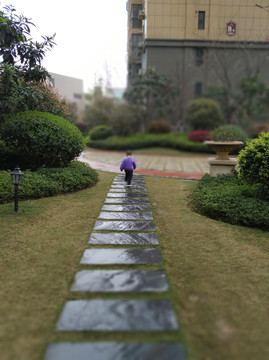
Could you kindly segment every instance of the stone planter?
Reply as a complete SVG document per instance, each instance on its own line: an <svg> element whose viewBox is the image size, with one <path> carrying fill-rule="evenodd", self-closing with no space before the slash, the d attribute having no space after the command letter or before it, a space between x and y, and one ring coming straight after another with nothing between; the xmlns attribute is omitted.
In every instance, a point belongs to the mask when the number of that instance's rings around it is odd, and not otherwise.
<svg viewBox="0 0 269 360"><path fill-rule="evenodd" d="M204 141L207 146L217 154L215 158L209 158L210 170L210 175L214 177L225 174L232 174L237 164L237 158L229 158L229 153L237 149L237 148L244 143L240 141L223 142L211 141Z"/></svg>

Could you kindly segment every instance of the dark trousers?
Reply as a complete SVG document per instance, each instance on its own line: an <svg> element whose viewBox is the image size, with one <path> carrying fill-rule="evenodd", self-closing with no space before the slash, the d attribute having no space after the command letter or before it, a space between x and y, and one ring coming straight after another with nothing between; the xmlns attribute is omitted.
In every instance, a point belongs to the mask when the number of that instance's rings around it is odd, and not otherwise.
<svg viewBox="0 0 269 360"><path fill-rule="evenodd" d="M125 181L126 181L128 185L130 185L133 177L133 170L125 170Z"/></svg>

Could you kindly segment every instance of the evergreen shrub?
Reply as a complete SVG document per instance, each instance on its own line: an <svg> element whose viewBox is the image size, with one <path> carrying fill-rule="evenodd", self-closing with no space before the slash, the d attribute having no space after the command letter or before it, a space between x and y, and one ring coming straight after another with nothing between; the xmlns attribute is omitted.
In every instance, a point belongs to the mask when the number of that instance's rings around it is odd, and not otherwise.
<svg viewBox="0 0 269 360"><path fill-rule="evenodd" d="M19 199L24 199L37 198L50 196L62 193L74 192L95 184L98 178L97 172L83 163L75 161L65 167L59 168L43 168L35 172L33 172L26 170L23 176L19 191ZM12 202L14 198L14 187L11 181L10 171L0 171L0 203Z"/></svg>
<svg viewBox="0 0 269 360"><path fill-rule="evenodd" d="M240 178L247 182L251 184L255 184L256 183L261 184L266 187L269 192L269 132L266 133L262 133L258 138L247 141L246 145L244 149L240 151L238 161L238 173Z"/></svg>
<svg viewBox="0 0 269 360"><path fill-rule="evenodd" d="M8 147L10 147L23 155L22 163L19 164L21 168L37 169L43 166L48 167L60 167L68 164L84 150L84 141L81 133L74 125L62 118L48 113L36 111L26 111L15 115L5 121L2 126L1 133L2 138Z"/></svg>
<svg viewBox="0 0 269 360"><path fill-rule="evenodd" d="M212 99L208 98L199 98L194 100L193 100L187 105L186 110L186 115L185 119L186 123L191 125L194 130L200 130L198 129L207 130L211 130L217 127L222 123L223 119L223 115L220 106L218 102Z"/></svg>
<svg viewBox="0 0 269 360"><path fill-rule="evenodd" d="M92 140L100 140L105 139L111 136L112 136L113 133L111 128L109 126L105 125L98 125L94 127L89 131L89 135Z"/></svg>
<svg viewBox="0 0 269 360"><path fill-rule="evenodd" d="M247 136L245 132L240 127L233 125L225 125L220 127L219 127L210 132L210 136L212 140L217 141L241 141L245 142L247 140Z"/></svg>
<svg viewBox="0 0 269 360"><path fill-rule="evenodd" d="M210 177L209 175L205 175L199 182L192 195L192 201L191 201L193 209L202 214L214 219L233 224L241 225L249 227L255 227L269 231L269 200L264 197L260 186L252 186L244 184L237 176L225 175L214 177Z"/></svg>

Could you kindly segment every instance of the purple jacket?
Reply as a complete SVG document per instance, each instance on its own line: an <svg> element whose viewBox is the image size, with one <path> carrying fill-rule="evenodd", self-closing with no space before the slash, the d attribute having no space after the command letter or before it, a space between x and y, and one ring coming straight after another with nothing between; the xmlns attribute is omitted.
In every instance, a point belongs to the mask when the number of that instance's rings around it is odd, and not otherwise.
<svg viewBox="0 0 269 360"><path fill-rule="evenodd" d="M134 158L130 156L128 156L124 158L121 164L120 168L121 172L123 170L134 170L136 167L136 163Z"/></svg>

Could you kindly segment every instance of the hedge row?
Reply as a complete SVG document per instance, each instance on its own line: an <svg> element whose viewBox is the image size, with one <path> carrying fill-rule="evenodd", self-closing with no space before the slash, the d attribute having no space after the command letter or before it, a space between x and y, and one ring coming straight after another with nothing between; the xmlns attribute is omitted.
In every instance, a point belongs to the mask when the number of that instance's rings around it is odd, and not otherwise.
<svg viewBox="0 0 269 360"><path fill-rule="evenodd" d="M188 133L177 133L173 132L168 134L137 134L132 136L126 137L112 136L106 139L102 140L93 140L87 137L87 146L94 148L105 150L116 150L137 149L153 147L164 147L171 148L184 151L209 153L211 152L207 146L202 143L193 142L188 140Z"/></svg>
<svg viewBox="0 0 269 360"><path fill-rule="evenodd" d="M44 168L34 172L28 171L24 171L24 173L21 184L19 188L19 198L22 199L37 198L50 196L62 193L67 193L76 191L87 187L96 183L98 176L97 172L83 163L75 161L63 168ZM11 180L10 172L6 171L0 171L0 203L4 203L12 201L14 197L14 187Z"/></svg>
<svg viewBox="0 0 269 360"><path fill-rule="evenodd" d="M210 177L209 175L205 175L199 182L192 195L192 205L195 211L214 219L223 221L232 224L236 224L251 227L255 227L269 231L269 194L267 193L265 188L258 184L254 185L247 185L240 180L236 176L226 175L215 177Z"/></svg>

